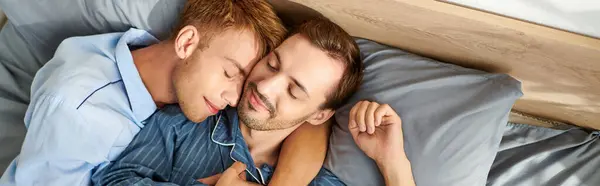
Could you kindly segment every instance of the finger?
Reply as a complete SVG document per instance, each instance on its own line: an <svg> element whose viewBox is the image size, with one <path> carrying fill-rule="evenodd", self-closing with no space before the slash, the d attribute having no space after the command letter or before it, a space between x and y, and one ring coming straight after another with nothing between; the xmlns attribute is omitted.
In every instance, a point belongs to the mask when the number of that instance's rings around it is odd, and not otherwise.
<svg viewBox="0 0 600 186"><path fill-rule="evenodd" d="M356 121L356 114L359 107L362 102L363 101L360 101L356 103L351 110L349 116L349 120L348 125L349 131L353 138L355 143L357 143L359 131L358 125Z"/></svg>
<svg viewBox="0 0 600 186"><path fill-rule="evenodd" d="M380 113L379 114L383 115L381 120L382 124L380 125L387 125L394 124L398 126L399 127L401 127L402 123L402 122L399 116L392 107L386 104L384 104L378 109Z"/></svg>
<svg viewBox="0 0 600 186"><path fill-rule="evenodd" d="M220 178L221 176L221 174L218 174L208 177L200 179L198 179L198 181L206 185L215 185Z"/></svg>
<svg viewBox="0 0 600 186"><path fill-rule="evenodd" d="M236 175L238 175L246 170L246 165L244 163L237 161L232 165L231 166L229 169L233 169Z"/></svg>
<svg viewBox="0 0 600 186"><path fill-rule="evenodd" d="M247 175L245 171L242 172L241 171L238 175L238 179L239 178L244 181L246 181L246 175Z"/></svg>
<svg viewBox="0 0 600 186"><path fill-rule="evenodd" d="M370 102L366 101L362 102L361 103L361 104L357 111L356 117L356 121L359 127L360 132L366 132L365 116L366 112L367 109Z"/></svg>
<svg viewBox="0 0 600 186"><path fill-rule="evenodd" d="M349 120L348 126L350 130L354 129L358 127L356 122L356 118L355 116L358 109L362 101L359 101L354 105L350 111L349 116Z"/></svg>
<svg viewBox="0 0 600 186"><path fill-rule="evenodd" d="M381 104L383 105L378 105L378 106L375 110L373 116L374 114L375 122L375 126L380 126L383 121L383 118L385 114L385 112L379 111L383 109L382 107L387 107L384 105L388 105L386 104Z"/></svg>
<svg viewBox="0 0 600 186"><path fill-rule="evenodd" d="M388 118L385 118L390 115L389 113L391 109L391 108L389 105L385 104L381 105L376 109L374 116L375 114L375 116L379 122L378 126L381 125L383 124L381 123L386 123L387 125Z"/></svg>
<svg viewBox="0 0 600 186"><path fill-rule="evenodd" d="M375 131L375 121L377 120L374 115L375 110L379 107L379 104L375 102L374 102L369 103L369 104L365 114L365 122L367 129L367 133L369 134L373 134Z"/></svg>

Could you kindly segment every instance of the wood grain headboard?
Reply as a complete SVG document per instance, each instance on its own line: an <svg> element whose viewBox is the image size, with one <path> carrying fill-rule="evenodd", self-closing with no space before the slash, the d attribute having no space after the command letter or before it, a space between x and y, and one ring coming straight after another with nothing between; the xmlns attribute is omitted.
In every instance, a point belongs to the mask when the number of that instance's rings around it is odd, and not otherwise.
<svg viewBox="0 0 600 186"><path fill-rule="evenodd" d="M600 129L600 39L592 38L468 8L444 2L427 0L270 0L284 19L295 19L315 13L305 8L308 7L327 17L341 26L354 36L366 38L403 49L414 53L463 66L492 72L509 74L522 82L522 88L525 95L517 101L513 109L525 113L590 128ZM305 5L304 10L298 6Z"/></svg>

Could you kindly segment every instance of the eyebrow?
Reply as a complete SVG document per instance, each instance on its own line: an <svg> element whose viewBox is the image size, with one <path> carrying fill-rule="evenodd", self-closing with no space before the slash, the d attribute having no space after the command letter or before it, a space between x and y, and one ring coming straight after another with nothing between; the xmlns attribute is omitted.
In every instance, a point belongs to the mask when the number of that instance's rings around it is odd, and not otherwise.
<svg viewBox="0 0 600 186"><path fill-rule="evenodd" d="M245 71L243 69L239 62L231 58L227 57L224 58L230 61L230 62L234 64L239 71L239 73L243 75L245 77L247 77L247 75Z"/></svg>
<svg viewBox="0 0 600 186"><path fill-rule="evenodd" d="M293 82L307 95L307 97L311 98L310 97L307 90L296 78L292 77L290 77ZM276 50L273 51L273 52L275 55L277 61L281 66L281 62L279 52Z"/></svg>

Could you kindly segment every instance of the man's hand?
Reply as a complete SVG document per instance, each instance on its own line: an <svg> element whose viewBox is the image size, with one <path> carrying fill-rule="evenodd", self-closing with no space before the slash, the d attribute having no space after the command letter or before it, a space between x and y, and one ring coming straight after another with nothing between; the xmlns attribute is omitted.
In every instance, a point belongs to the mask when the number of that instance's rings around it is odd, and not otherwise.
<svg viewBox="0 0 600 186"><path fill-rule="evenodd" d="M355 142L364 153L378 163L389 163L397 160L401 157L405 157L401 120L397 113L387 104L382 105L376 102L364 101L360 101L350 110L349 125L349 130Z"/></svg>
<svg viewBox="0 0 600 186"><path fill-rule="evenodd" d="M387 104L380 105L379 103L367 101L360 101L350 110L349 126L349 130L355 142L362 151L376 162L388 186L415 186L410 163L407 158L405 153L403 144L402 123L400 118L396 112Z"/></svg>
<svg viewBox="0 0 600 186"><path fill-rule="evenodd" d="M236 162L221 174L219 174L197 180L200 182L207 185L226 186L234 185L239 186L237 185L244 186L255 186L260 185L250 182L246 181L246 176L245 168L246 170L246 165L240 162Z"/></svg>

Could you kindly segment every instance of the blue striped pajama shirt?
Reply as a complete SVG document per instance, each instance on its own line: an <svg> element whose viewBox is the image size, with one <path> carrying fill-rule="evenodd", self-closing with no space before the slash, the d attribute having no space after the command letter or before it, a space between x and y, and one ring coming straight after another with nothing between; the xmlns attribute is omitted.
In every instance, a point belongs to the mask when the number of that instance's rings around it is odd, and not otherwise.
<svg viewBox="0 0 600 186"><path fill-rule="evenodd" d="M237 110L233 108L226 109L200 123L195 123L186 119L179 107L175 106L168 106L152 115L145 126L133 140L116 161L94 174L92 180L95 185L204 185L195 180L224 172L228 168L237 160L247 165L246 172L247 180L263 185L267 185L274 170L271 166L264 164L259 167L253 167L254 163L243 137L239 129ZM332 173L323 167L310 184L323 186L336 185L345 185Z"/></svg>

